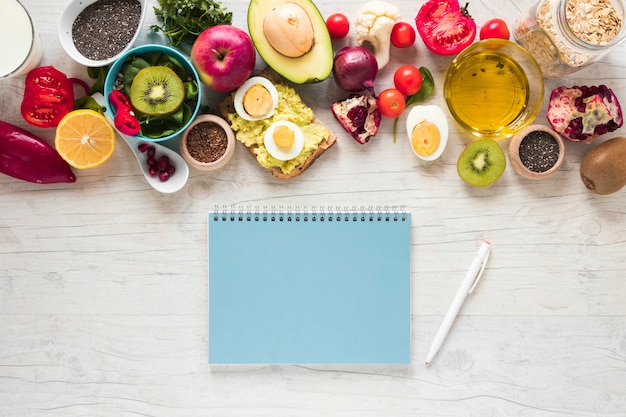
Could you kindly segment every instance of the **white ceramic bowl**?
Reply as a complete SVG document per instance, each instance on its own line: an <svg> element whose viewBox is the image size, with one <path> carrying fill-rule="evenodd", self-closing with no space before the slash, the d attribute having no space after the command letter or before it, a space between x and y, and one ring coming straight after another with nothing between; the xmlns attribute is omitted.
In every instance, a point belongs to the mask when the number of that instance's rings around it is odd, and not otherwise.
<svg viewBox="0 0 626 417"><path fill-rule="evenodd" d="M140 32L148 7L147 0L138 0L141 4L141 13L139 23L131 40L120 52L113 56L102 60L96 60L90 59L84 56L79 52L74 43L72 33L72 28L75 20L84 9L98 0L73 0L68 5L63 12L59 21L58 31L60 42L66 52L73 60L82 65L89 67L101 67L106 66L112 63L129 49L130 49L136 40Z"/></svg>

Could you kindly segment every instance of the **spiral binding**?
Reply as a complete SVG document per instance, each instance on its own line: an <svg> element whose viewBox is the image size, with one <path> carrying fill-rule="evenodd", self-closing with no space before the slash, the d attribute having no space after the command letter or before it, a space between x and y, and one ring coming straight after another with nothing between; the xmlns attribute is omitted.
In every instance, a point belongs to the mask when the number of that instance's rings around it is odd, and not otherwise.
<svg viewBox="0 0 626 417"><path fill-rule="evenodd" d="M213 221L250 222L254 221L273 222L358 222L388 222L407 221L407 212L403 206L379 206L357 207L323 206L319 207L315 206L301 208L296 205L293 209L290 205L285 207L267 206L242 207L238 206L216 206L213 213Z"/></svg>

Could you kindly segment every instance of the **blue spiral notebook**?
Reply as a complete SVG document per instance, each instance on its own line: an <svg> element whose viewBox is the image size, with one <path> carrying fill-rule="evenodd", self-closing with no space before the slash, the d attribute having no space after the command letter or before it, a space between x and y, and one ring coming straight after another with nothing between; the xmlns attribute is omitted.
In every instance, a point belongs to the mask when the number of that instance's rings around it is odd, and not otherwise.
<svg viewBox="0 0 626 417"><path fill-rule="evenodd" d="M411 214L402 210L356 211L220 211L208 214L209 344L209 364L397 364L410 362Z"/></svg>

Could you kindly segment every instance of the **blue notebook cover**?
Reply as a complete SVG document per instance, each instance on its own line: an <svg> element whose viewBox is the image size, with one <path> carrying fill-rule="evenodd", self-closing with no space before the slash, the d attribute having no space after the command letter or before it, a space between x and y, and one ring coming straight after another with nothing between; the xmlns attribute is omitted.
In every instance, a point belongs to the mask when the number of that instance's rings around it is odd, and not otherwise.
<svg viewBox="0 0 626 417"><path fill-rule="evenodd" d="M277 364L281 363L368 364L410 363L410 310L411 214L406 212L340 212L332 213L280 212L243 213L229 211L208 213L209 304L209 364Z"/></svg>

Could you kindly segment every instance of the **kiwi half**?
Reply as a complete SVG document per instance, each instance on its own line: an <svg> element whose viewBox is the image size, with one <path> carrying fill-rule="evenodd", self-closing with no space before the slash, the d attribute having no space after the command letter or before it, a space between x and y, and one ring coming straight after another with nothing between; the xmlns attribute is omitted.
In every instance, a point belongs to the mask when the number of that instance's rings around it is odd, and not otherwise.
<svg viewBox="0 0 626 417"><path fill-rule="evenodd" d="M503 151L499 144L493 139L481 139L473 142L468 145L461 154L457 162L457 170L460 177L469 184L478 187L485 187L490 185L500 178L504 171L506 166L506 159Z"/></svg>
<svg viewBox="0 0 626 417"><path fill-rule="evenodd" d="M139 112L152 116L165 115L173 113L182 105L185 97L185 92L183 82L177 74L170 68L163 66L152 66L141 69L136 75L131 85L129 98L134 108Z"/></svg>

